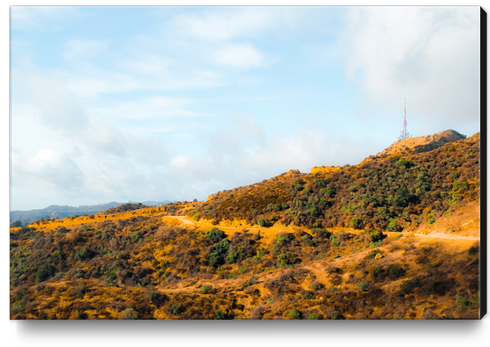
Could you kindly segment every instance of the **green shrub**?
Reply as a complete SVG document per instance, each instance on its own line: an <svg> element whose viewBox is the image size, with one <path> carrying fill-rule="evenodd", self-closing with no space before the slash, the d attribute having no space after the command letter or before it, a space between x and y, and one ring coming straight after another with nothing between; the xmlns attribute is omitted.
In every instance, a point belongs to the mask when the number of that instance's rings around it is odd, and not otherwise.
<svg viewBox="0 0 490 347"><path fill-rule="evenodd" d="M396 279L404 275L406 272L404 269L396 265L390 267L389 272L390 277L394 279Z"/></svg>
<svg viewBox="0 0 490 347"><path fill-rule="evenodd" d="M57 229L57 234L66 234L68 231L69 230L62 226Z"/></svg>
<svg viewBox="0 0 490 347"><path fill-rule="evenodd" d="M15 297L19 299L22 299L26 293L27 292L25 288L22 288L18 289L15 293Z"/></svg>
<svg viewBox="0 0 490 347"><path fill-rule="evenodd" d="M200 293L203 294L207 294L211 292L213 287L209 285L210 286L206 285L202 285L200 289Z"/></svg>
<svg viewBox="0 0 490 347"><path fill-rule="evenodd" d="M169 305L167 310L170 314L174 315L178 315L184 312L184 309L182 305L174 304L170 304L172 305Z"/></svg>
<svg viewBox="0 0 490 347"><path fill-rule="evenodd" d="M382 271L382 269L378 267L376 268L374 268L371 272L372 277L377 277L381 275Z"/></svg>
<svg viewBox="0 0 490 347"><path fill-rule="evenodd" d="M405 281L400 287L400 293L402 296L407 294L411 292L416 288L420 286L420 283L418 279L416 278L414 279Z"/></svg>
<svg viewBox="0 0 490 347"><path fill-rule="evenodd" d="M21 300L13 303L12 307L15 313L20 312L24 310L28 302L27 298L24 298Z"/></svg>
<svg viewBox="0 0 490 347"><path fill-rule="evenodd" d="M363 219L356 218L352 218L350 222L350 226L354 228L355 229L363 229L361 228L365 225L364 224L362 220Z"/></svg>
<svg viewBox="0 0 490 347"><path fill-rule="evenodd" d="M226 263L231 264L237 262L239 255L236 253L230 250L227 256L226 259ZM232 246L230 246L230 248L231 250Z"/></svg>
<svg viewBox="0 0 490 347"><path fill-rule="evenodd" d="M279 235L276 235L274 238L275 243L279 246L283 246L291 242L292 240L292 236L289 234L283 234Z"/></svg>
<svg viewBox="0 0 490 347"><path fill-rule="evenodd" d="M400 158L397 163L398 168L399 167L403 167L408 168L415 166L415 163L411 161L407 160L403 158Z"/></svg>
<svg viewBox="0 0 490 347"><path fill-rule="evenodd" d="M460 295L455 295L456 303L456 307L458 311L464 311L468 310L472 308L476 308L478 307L479 297L479 292L477 292L470 301L466 296Z"/></svg>
<svg viewBox="0 0 490 347"><path fill-rule="evenodd" d="M52 277L57 273L56 268L52 265L48 263L44 263L41 267L40 266L36 274L36 282L42 282Z"/></svg>
<svg viewBox="0 0 490 347"><path fill-rule="evenodd" d="M214 311L215 319L217 320L221 320L225 319L225 313L220 309L218 309Z"/></svg>
<svg viewBox="0 0 490 347"><path fill-rule="evenodd" d="M309 320L319 320L320 318L320 316L318 314L314 313L310 313L307 318Z"/></svg>
<svg viewBox="0 0 490 347"><path fill-rule="evenodd" d="M135 243L139 241L142 236L142 232L138 231L134 231L136 232L130 232L130 234L129 235L133 243ZM103 236L105 233L104 231Z"/></svg>
<svg viewBox="0 0 490 347"><path fill-rule="evenodd" d="M76 319L81 320L86 319L87 317L87 313L86 315L83 311L77 310L76 309L75 315Z"/></svg>
<svg viewBox="0 0 490 347"><path fill-rule="evenodd" d="M396 219L391 219L387 227L388 230L396 232L401 231L402 229L398 224L398 220Z"/></svg>
<svg viewBox="0 0 490 347"><path fill-rule="evenodd" d="M366 291L367 290L369 286L369 282L367 282L363 281L365 282L361 282L358 284L358 288L362 291Z"/></svg>
<svg viewBox="0 0 490 347"><path fill-rule="evenodd" d="M217 228L212 228L212 229L206 232L205 237L215 243L221 240L226 237L225 233Z"/></svg>
<svg viewBox="0 0 490 347"><path fill-rule="evenodd" d="M293 319L300 319L301 315L301 313L297 310L295 309L291 309L289 313L289 317Z"/></svg>
<svg viewBox="0 0 490 347"><path fill-rule="evenodd" d="M128 308L121 312L121 318L125 320L133 320L138 318L138 313L132 308Z"/></svg>
<svg viewBox="0 0 490 347"><path fill-rule="evenodd" d="M258 221L258 225L261 227L268 227L272 225L271 222L267 219L259 219Z"/></svg>
<svg viewBox="0 0 490 347"><path fill-rule="evenodd" d="M228 252L230 245L230 244L229 240L225 238L217 243L213 246L210 247L211 251L211 252L209 256L210 267L211 265L215 269L224 264L225 260L225 257Z"/></svg>
<svg viewBox="0 0 490 347"><path fill-rule="evenodd" d="M435 223L435 219L434 218L430 218L428 221L429 226L431 226Z"/></svg>

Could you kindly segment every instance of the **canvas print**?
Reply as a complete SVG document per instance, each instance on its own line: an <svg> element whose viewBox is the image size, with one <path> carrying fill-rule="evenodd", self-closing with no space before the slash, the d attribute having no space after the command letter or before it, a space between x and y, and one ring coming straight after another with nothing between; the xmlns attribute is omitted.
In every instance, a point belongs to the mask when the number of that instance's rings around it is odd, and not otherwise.
<svg viewBox="0 0 490 347"><path fill-rule="evenodd" d="M11 126L10 243L10 320L394 320L481 319L482 313L481 242L481 181L486 169L481 163L481 78L481 8L477 6L441 7L230 6L94 7L11 6L10 11Z"/></svg>

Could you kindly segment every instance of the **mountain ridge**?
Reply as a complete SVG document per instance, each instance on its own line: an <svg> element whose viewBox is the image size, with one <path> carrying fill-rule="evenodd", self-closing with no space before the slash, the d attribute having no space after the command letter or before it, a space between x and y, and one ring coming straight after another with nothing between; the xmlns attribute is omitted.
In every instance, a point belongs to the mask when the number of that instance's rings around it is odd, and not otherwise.
<svg viewBox="0 0 490 347"><path fill-rule="evenodd" d="M62 205L51 205L43 209L23 210L16 210L10 211L10 222L19 221L23 223L31 223L43 218L49 217L50 218L65 218L70 216L87 214L88 215L98 213L105 210L126 204L114 201L106 203L93 205L82 205L78 206ZM174 202L169 200L165 200L161 201L148 201L140 202L144 205L151 206L158 206ZM129 203L133 203L131 200Z"/></svg>

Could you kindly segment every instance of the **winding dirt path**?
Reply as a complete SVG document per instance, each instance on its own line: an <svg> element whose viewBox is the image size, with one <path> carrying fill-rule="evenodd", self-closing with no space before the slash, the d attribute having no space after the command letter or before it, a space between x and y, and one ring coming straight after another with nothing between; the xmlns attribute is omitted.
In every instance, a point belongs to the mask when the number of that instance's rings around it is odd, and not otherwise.
<svg viewBox="0 0 490 347"><path fill-rule="evenodd" d="M423 234L413 234L397 232L389 232L387 235L390 237L395 237L401 235L405 237L410 236L414 236L415 238L428 239L437 239L455 241L455 240L471 242L478 241L480 240L480 237L472 236L465 236L442 234L431 234L427 235ZM255 227L248 227L244 229L251 231L261 231L265 232L269 231L273 231L277 233L282 232L290 232L292 229L278 229ZM167 218L172 218L176 219L180 221L184 224L203 228L213 228L206 226L200 226L196 223L185 218L185 216L167 216ZM232 231L241 231L243 228L223 226L216 226L223 231L227 230ZM359 233L363 231L361 230Z"/></svg>

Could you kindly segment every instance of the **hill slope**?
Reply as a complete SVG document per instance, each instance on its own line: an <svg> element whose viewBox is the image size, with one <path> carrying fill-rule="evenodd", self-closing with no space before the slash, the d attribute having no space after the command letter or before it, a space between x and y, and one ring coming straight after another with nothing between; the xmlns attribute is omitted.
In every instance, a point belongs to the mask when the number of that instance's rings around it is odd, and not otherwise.
<svg viewBox="0 0 490 347"><path fill-rule="evenodd" d="M10 228L10 318L15 319L397 319L479 319L479 133L470 138L448 143L431 150L400 155L393 152L365 163L330 172L307 174L291 171L261 183L211 195L207 202L179 202L157 207L142 208L138 205L108 210L94 215L58 220L39 221L23 228Z"/></svg>
<svg viewBox="0 0 490 347"><path fill-rule="evenodd" d="M258 224L269 226L275 224L296 226L317 227L348 227L398 231L405 229L415 230L424 220L435 219L440 217L453 206L463 201L479 200L479 155L480 149L479 134L452 142L445 141L461 138L454 132L444 132L431 137L434 141L425 143L417 140L421 145L412 147L419 150L404 152L402 156L398 150L399 143L388 150L384 151L384 155L372 158L354 166L345 166L337 170L307 174L301 174L297 171L292 171L259 183L226 191L210 196L207 201L186 213L189 217L223 225L237 221L244 221L247 225Z"/></svg>

